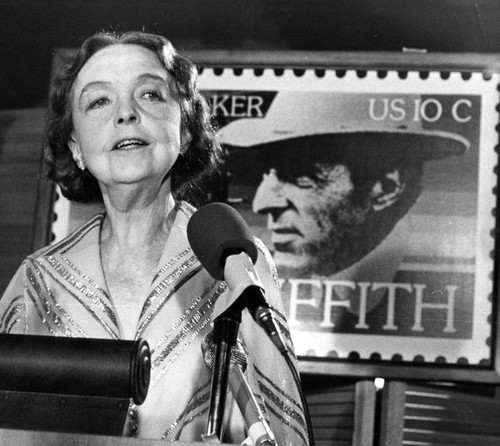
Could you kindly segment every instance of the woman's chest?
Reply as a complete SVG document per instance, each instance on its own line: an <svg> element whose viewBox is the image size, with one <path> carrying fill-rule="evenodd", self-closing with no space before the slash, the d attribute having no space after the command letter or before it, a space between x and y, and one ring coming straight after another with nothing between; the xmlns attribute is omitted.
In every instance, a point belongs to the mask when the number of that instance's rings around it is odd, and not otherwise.
<svg viewBox="0 0 500 446"><path fill-rule="evenodd" d="M131 339L135 337L138 320L151 284L151 278L154 273L151 270L150 274L138 274L133 271L123 271L123 274L109 274L106 278L106 283L122 338Z"/></svg>

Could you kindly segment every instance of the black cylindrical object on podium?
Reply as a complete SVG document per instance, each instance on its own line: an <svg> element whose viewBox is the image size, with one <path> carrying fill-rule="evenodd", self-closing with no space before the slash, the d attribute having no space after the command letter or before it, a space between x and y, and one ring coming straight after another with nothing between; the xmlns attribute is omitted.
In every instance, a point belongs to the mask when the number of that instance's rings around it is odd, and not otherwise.
<svg viewBox="0 0 500 446"><path fill-rule="evenodd" d="M132 398L136 404L140 404L145 400L149 386L151 361L149 347L146 341L141 339L135 341L26 335L0 334L0 390L19 392L27 392L120 398Z"/></svg>

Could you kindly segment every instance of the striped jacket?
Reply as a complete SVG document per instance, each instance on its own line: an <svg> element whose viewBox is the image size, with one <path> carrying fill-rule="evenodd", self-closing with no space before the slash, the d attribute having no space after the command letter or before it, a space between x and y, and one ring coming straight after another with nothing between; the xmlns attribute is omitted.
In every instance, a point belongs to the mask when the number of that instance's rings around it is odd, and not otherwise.
<svg viewBox="0 0 500 446"><path fill-rule="evenodd" d="M189 245L186 234L187 222L195 209L184 203L179 205L175 221L163 252L159 269L153 279L150 287L138 301L142 308L135 335L148 341L152 355L151 381L146 401L137 408L138 437L188 441L201 441L201 435L206 433L210 396L211 373L204 362L201 348L202 340L212 329L212 314L215 302L229 291L224 282L214 280L200 264ZM99 245L100 230L104 215L99 214L60 242L46 247L27 257L18 270L0 301L0 332L45 335L121 339L112 299L107 291L101 265ZM279 446L307 444L307 436L302 409L294 382L284 360L245 310L238 334L247 354L248 366L246 372L249 383L270 424ZM281 303L277 274L270 254L260 241L255 239L260 253L255 267L266 290L266 299L276 310L278 322L291 347L290 337ZM247 434L241 415L234 401L228 398L227 441L241 442Z"/></svg>

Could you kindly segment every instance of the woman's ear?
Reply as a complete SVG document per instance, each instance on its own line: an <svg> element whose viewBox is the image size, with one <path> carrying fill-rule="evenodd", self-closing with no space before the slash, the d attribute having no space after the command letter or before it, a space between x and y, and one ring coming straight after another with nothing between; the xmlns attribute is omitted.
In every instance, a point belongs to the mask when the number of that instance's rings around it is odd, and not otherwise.
<svg viewBox="0 0 500 446"><path fill-rule="evenodd" d="M76 159L76 156L79 155L81 156L81 152L80 147L73 135L71 135L68 144L68 146L71 151L73 155L73 158Z"/></svg>
<svg viewBox="0 0 500 446"><path fill-rule="evenodd" d="M406 172L395 169L394 171L388 172L378 181L373 185L371 193L373 211L381 211L393 205L398 201L405 189L406 183Z"/></svg>
<svg viewBox="0 0 500 446"><path fill-rule="evenodd" d="M75 161L77 165L82 171L85 170L86 166L80 147L80 146L73 136L71 136L69 142L68 141L68 146L72 153L73 158Z"/></svg>

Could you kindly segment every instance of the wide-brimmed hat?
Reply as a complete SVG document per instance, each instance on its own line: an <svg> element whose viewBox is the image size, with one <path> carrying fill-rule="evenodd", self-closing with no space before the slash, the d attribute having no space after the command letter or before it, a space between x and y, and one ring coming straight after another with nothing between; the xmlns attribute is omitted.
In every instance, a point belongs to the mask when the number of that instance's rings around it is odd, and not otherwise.
<svg viewBox="0 0 500 446"><path fill-rule="evenodd" d="M384 111L381 107L387 106L382 95L306 91L279 91L264 116L238 119L221 128L219 132L219 138L223 144L243 148L247 147L272 149L283 145L282 143L328 138L332 141L331 147L350 146L355 147L360 144L364 144L366 149L371 148L380 153L384 148L404 152L406 155L424 160L439 159L454 155L461 155L469 149L470 143L463 135L430 127L423 119L415 119L414 113L407 112L402 120L401 109L391 117L386 113L386 119L380 119ZM399 95L406 98L409 104L413 104L419 95ZM376 99L373 112L371 117L369 111L369 100ZM384 95L391 98L395 95Z"/></svg>

